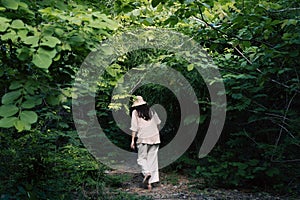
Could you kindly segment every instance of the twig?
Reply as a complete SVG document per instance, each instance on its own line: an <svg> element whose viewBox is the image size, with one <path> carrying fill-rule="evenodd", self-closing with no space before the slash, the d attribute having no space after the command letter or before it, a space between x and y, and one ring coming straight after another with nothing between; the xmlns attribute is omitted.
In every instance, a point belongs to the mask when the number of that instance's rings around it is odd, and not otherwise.
<svg viewBox="0 0 300 200"><path fill-rule="evenodd" d="M290 87L273 79L270 79L271 81L280 85L286 88L289 88L290 90ZM295 92L300 93L300 91L299 90L295 90Z"/></svg>
<svg viewBox="0 0 300 200"><path fill-rule="evenodd" d="M252 65L252 62L241 52L238 48L234 47L235 50L245 59L246 59L247 62Z"/></svg>
<svg viewBox="0 0 300 200"><path fill-rule="evenodd" d="M277 149L278 145L279 142L282 134L282 132L284 129L287 130L284 128L285 127L281 125L280 127L282 128L280 130L278 136L276 140L274 150L273 148L273 153L271 157L271 161L274 161L274 158L273 160L275 151ZM290 100L287 106L283 117L282 122L283 123L285 122L288 111L292 102L296 95L296 93L294 93L294 94ZM288 133L290 132L288 131L287 131Z"/></svg>
<svg viewBox="0 0 300 200"><path fill-rule="evenodd" d="M280 118L284 118L284 116L272 113L264 113L267 115L276 117Z"/></svg>
<svg viewBox="0 0 300 200"><path fill-rule="evenodd" d="M268 11L273 13L284 12L295 11L300 10L300 8L285 8L287 9L275 10L268 10Z"/></svg>
<svg viewBox="0 0 300 200"><path fill-rule="evenodd" d="M234 47L233 47L242 57L246 59L247 62L251 65L252 65L252 62L241 52L238 48Z"/></svg>
<svg viewBox="0 0 300 200"><path fill-rule="evenodd" d="M280 127L282 128L280 129L284 129L294 140L295 138L295 137L287 128L280 124L275 124L278 125ZM298 144L295 145L300 146Z"/></svg>
<svg viewBox="0 0 300 200"><path fill-rule="evenodd" d="M266 109L268 108L263 105L253 100L253 104L254 103L259 106L265 109Z"/></svg>
<svg viewBox="0 0 300 200"><path fill-rule="evenodd" d="M289 160L272 160L270 161L280 163L289 162L300 162L300 159L291 159Z"/></svg>
<svg viewBox="0 0 300 200"><path fill-rule="evenodd" d="M201 24L202 24L206 26L207 26L209 25L205 22L193 16L191 18L200 23Z"/></svg>
<svg viewBox="0 0 300 200"><path fill-rule="evenodd" d="M258 146L259 145L253 138L249 136L245 130L242 132L252 141Z"/></svg>
<svg viewBox="0 0 300 200"><path fill-rule="evenodd" d="M284 84L285 83L281 83L276 80L270 78L268 79L275 83L289 89L291 88L289 86ZM263 72L258 68L256 68L257 71L261 73ZM300 91L296 89L294 91L298 93L300 93Z"/></svg>

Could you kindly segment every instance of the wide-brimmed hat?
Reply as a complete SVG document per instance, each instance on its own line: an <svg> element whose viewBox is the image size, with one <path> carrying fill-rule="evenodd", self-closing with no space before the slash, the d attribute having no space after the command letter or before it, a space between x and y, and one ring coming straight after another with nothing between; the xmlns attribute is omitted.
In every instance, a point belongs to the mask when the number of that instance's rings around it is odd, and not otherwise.
<svg viewBox="0 0 300 200"><path fill-rule="evenodd" d="M141 96L136 96L136 99L133 103L132 107L140 106L141 105L147 104L147 102L143 100L143 97Z"/></svg>

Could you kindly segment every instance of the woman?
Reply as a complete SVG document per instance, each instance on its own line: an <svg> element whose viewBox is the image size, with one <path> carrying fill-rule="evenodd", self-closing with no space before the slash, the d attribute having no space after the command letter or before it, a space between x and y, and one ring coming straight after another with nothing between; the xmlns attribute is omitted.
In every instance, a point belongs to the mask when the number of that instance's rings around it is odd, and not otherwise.
<svg viewBox="0 0 300 200"><path fill-rule="evenodd" d="M157 155L160 142L159 129L160 120L157 114L151 110L147 104L141 96L137 96L132 106L133 112L132 110L131 126L130 130L132 130L132 135L131 148L135 150L135 137L137 137L137 142L138 156L137 163L141 168L143 176L144 176L143 183L150 191L152 188L152 183L160 181L159 180L158 163L158 159Z"/></svg>

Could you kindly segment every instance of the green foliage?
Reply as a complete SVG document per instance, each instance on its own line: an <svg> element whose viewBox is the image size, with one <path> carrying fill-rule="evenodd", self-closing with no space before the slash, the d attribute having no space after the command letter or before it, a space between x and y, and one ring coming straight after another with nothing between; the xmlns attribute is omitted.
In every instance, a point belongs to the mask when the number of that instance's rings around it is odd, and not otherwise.
<svg viewBox="0 0 300 200"><path fill-rule="evenodd" d="M22 12L22 8L29 12L29 7L26 3L17 1L2 1L3 6L7 9L5 13L0 13L1 17L1 48L2 52L1 57L2 73L6 73L4 77L11 80L5 80L5 84L1 84L3 89L7 92L2 96L2 113L9 108L13 108L10 113L2 114L2 119L0 119L0 126L6 128L15 127L18 131L31 130L31 125L37 122L38 115L34 110L46 99L51 100L50 104L54 102L59 103L63 101L60 94L71 97L62 92L67 87L71 88L67 80L71 81L72 77L76 70L75 65L79 66L84 57L82 57L95 48L95 45L108 35L108 31L115 30L118 28L118 24L105 15L97 11L93 11L87 7L81 6L74 3L72 5L74 8L67 11L63 11L55 8L48 7L42 8L43 4L31 4L36 7L35 11L40 22L37 26L34 21L27 21L27 16L17 15L10 15L13 9L18 13ZM53 94L49 93L51 88L47 88L48 82L52 82L51 85L54 89L62 90ZM24 78L23 73L31 75ZM53 83L53 77L58 81ZM84 45L83 49L80 44ZM85 12L86 8L89 12ZM62 82L58 80L67 81ZM16 107L19 109L17 112Z"/></svg>
<svg viewBox="0 0 300 200"><path fill-rule="evenodd" d="M287 2L281 1L274 2L260 1L206 1L205 3L197 1L159 1L153 0L150 5L143 1L137 8L131 7L127 10L123 9L124 15L119 15L118 19L122 20L124 25L170 27L191 36L207 49L222 73L228 99L227 116L227 121L218 146L223 151L216 151L209 159L199 164L197 172L209 180L214 179L213 183L219 185L248 187L248 185L269 188L265 185L272 185L274 189L281 188L280 192L288 192L297 191L297 182L299 182L299 171L297 167L299 160L299 130L299 113L298 109L299 105L299 59L296 59L299 53L299 3L292 1ZM206 111L205 116L201 121L204 127L200 127L198 138L191 150L198 150L205 132L205 118L209 118L209 105L205 100L206 94L198 100ZM137 91L148 99L161 99L161 95L155 95L152 85ZM172 169L189 162L181 159L174 165ZM186 66L187 72L193 72L193 64ZM185 119L186 124L193 122L194 116ZM118 7L129 5L132 1L127 1L123 4L118 3ZM189 74L191 81L195 81L197 76ZM168 108L166 109L176 115L175 109ZM180 59L174 59L174 63L181 64ZM182 73L185 73L183 69L174 67ZM173 66L172 61L162 60ZM169 123L176 124L176 117ZM283 187L282 181L291 187ZM204 85L200 83L198 88L203 89ZM136 60L128 59L132 62Z"/></svg>
<svg viewBox="0 0 300 200"><path fill-rule="evenodd" d="M123 186L121 185L125 182L127 182L132 179L132 175L126 174L112 174L105 177L105 183L108 184L106 185L114 188L118 188Z"/></svg>
<svg viewBox="0 0 300 200"><path fill-rule="evenodd" d="M254 183L261 187L268 187L268 185L271 185L275 178L278 181L282 179L282 174L279 169L276 165L271 166L271 164L266 162L262 162L254 158L252 159L244 159L240 158L236 159L238 155L233 155L234 152L227 152L229 153L222 154L220 158L217 159L212 156L207 157L204 161L201 161L201 164L205 164L206 161L210 167L208 168L200 165L196 167L196 174L206 180L210 180L205 184L211 185L221 185L224 187L237 187L235 186L243 187L247 187L249 185Z"/></svg>
<svg viewBox="0 0 300 200"><path fill-rule="evenodd" d="M173 1L151 1L151 5L141 0L135 8L132 1L119 2L115 5L119 8L124 8L117 17L126 26L154 26L172 28L191 36L207 49L222 73L228 99L227 116L227 121L218 146L223 151L217 151L207 160L198 164L190 161L189 159L196 160L191 156L188 160L185 155L173 165L172 169L178 170L183 169L190 164L195 165L199 174L209 180L215 185L231 187L257 187L275 189L281 188L280 192L291 192L297 190L298 175L292 176L299 173L297 166L300 156L296 149L299 148L299 126L295 123L299 121L299 113L297 109L299 105L299 71L298 67L299 61L295 58L299 53L299 29L298 4L292 1L295 7L294 14L282 15L283 10L289 10L284 2L246 2L242 3L233 1L207 1L203 3L196 1ZM119 69L123 66L124 70L133 68L143 62L153 62L170 66L182 73L193 84L195 91L203 91L205 86L197 74L193 74L193 64L186 63L181 59L164 52L151 52L144 50L122 58L124 61L118 63L118 69L110 68L108 72L111 76L116 77ZM210 113L210 108L207 91L204 90L199 98L203 115L199 117L190 116L184 120L185 124L193 123L195 120L201 123L198 135L193 147L190 148L192 152L199 150L206 128ZM163 89L153 85L147 85L135 92L144 96L150 103L159 102L174 116L179 115L174 106L164 105L164 98L159 94L166 94ZM170 141L176 128L172 127L164 129L168 136L162 141ZM178 123L178 118L174 117L168 123L173 125ZM174 103L176 100L167 95L169 102ZM283 187L282 182L286 184L293 183L291 187Z"/></svg>
<svg viewBox="0 0 300 200"><path fill-rule="evenodd" d="M79 139L75 131L66 133L48 131L43 133L38 131L29 133L12 140L13 136L8 136L1 133L1 161L1 179L2 183L0 189L0 193L11 198L23 199L32 197L38 199L49 197L57 199L72 198L82 195L87 191L97 190L101 196L104 184L103 180L104 174L104 168L95 161L87 151L80 143Z"/></svg>
<svg viewBox="0 0 300 200"><path fill-rule="evenodd" d="M0 111L0 144L1 148L0 169L0 188L1 198L14 199L72 199L76 198L93 199L103 197L104 177L104 167L93 158L81 143L74 129L70 111L72 82L76 71L80 66L84 58L90 51L94 50L96 45L118 27L118 23L114 21L91 5L81 5L74 2L67 4L55 1L40 2L14 0L10 1L2 0L0 4L0 30L1 34L0 43L0 78L0 94L1 98Z"/></svg>
<svg viewBox="0 0 300 200"><path fill-rule="evenodd" d="M178 174L174 172L173 173L169 173L167 177L162 182L163 184L167 184L178 185L179 181Z"/></svg>

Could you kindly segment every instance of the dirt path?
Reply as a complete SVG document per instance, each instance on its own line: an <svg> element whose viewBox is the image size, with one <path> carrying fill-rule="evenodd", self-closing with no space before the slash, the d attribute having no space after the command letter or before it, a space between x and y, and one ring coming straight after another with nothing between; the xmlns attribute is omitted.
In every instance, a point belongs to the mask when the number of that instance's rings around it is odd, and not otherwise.
<svg viewBox="0 0 300 200"><path fill-rule="evenodd" d="M201 189L195 186L201 185L201 181L188 178L182 175L172 174L173 173L160 172L160 183L155 185L151 191L144 189L141 183L143 178L140 174L134 174L112 171L107 174L113 176L126 176L126 180L124 180L118 190L128 193L133 194L140 196L149 197L156 200L165 199L172 200L170 199L175 199L216 200L228 199L237 200L261 200L259 199L278 200L289 199L291 198L276 197L266 193L248 193L236 190L214 189L209 188Z"/></svg>

